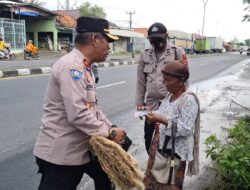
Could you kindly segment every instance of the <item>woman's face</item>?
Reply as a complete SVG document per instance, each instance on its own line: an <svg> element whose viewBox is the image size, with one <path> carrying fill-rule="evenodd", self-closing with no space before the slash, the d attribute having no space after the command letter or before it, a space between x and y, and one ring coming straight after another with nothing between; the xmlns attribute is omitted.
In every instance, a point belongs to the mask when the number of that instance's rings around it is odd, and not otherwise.
<svg viewBox="0 0 250 190"><path fill-rule="evenodd" d="M169 91L170 93L174 93L173 94L177 92L183 84L183 81L182 81L176 77L166 74L163 74L164 82L165 85L168 92Z"/></svg>

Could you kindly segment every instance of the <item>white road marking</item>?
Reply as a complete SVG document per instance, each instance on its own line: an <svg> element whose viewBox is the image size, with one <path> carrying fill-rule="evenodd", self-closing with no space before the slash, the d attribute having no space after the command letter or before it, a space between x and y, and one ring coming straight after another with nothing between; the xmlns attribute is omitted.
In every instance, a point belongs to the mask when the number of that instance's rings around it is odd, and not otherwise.
<svg viewBox="0 0 250 190"><path fill-rule="evenodd" d="M99 89L105 88L113 86L127 83L126 81L123 81L115 83L102 86L96 88Z"/></svg>
<svg viewBox="0 0 250 190"><path fill-rule="evenodd" d="M209 63L203 63L199 65L204 66L208 64Z"/></svg>

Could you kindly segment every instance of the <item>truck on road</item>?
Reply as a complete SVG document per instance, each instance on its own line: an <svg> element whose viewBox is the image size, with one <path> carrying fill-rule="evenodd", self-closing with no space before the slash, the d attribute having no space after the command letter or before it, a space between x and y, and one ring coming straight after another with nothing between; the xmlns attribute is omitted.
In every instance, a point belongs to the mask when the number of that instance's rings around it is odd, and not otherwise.
<svg viewBox="0 0 250 190"><path fill-rule="evenodd" d="M222 53L223 47L223 42L224 40L220 37L209 37L205 38L209 41L210 41L210 50L214 53Z"/></svg>
<svg viewBox="0 0 250 190"><path fill-rule="evenodd" d="M194 50L195 48L195 53L199 54L200 53L211 53L211 45L209 39L208 41L206 37L201 38L203 37L200 38L196 38L195 41L195 46Z"/></svg>

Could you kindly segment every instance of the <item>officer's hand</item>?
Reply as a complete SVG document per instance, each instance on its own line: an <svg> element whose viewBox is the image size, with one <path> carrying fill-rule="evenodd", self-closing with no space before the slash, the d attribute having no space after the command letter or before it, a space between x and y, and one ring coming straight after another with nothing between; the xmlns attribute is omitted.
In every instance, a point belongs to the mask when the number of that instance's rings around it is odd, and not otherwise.
<svg viewBox="0 0 250 190"><path fill-rule="evenodd" d="M137 105L137 111L141 111L148 110L148 107L144 105ZM142 120L143 120L143 117L141 116L138 117Z"/></svg>
<svg viewBox="0 0 250 190"><path fill-rule="evenodd" d="M111 128L109 132L110 136L109 134L109 138L119 144L122 144L124 141L125 136L126 138L126 133L123 129L116 127L115 128Z"/></svg>
<svg viewBox="0 0 250 190"><path fill-rule="evenodd" d="M144 105L137 105L137 111L144 110L148 110L148 107Z"/></svg>

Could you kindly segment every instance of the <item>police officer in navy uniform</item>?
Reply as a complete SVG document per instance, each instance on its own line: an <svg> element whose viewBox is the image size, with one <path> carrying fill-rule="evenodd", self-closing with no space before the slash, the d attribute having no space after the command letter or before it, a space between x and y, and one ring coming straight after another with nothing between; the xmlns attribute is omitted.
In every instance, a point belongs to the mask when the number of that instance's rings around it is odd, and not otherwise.
<svg viewBox="0 0 250 190"><path fill-rule="evenodd" d="M39 168L38 172L42 174L39 190L76 190L78 184L79 184L84 173L88 174L94 181L96 190L110 190L114 188L106 173L102 169L97 159L90 152L90 147L89 140L92 135L100 135L111 139L118 143L123 143L126 135L123 129L119 128L112 128L113 125L104 114L98 106L96 97L94 75L91 68L91 64L105 61L109 52L109 43L118 39L118 37L109 34L109 25L107 20L103 19L87 17L79 17L77 21L75 41L75 48L70 52L58 60L53 66L46 91L43 107L43 111L42 123L40 129L40 133L38 137L33 151ZM116 135L111 137L111 133Z"/></svg>
<svg viewBox="0 0 250 190"><path fill-rule="evenodd" d="M167 39L168 36L166 27L161 23L158 22L151 25L148 30L148 38L152 47L144 50L141 54L139 60L137 70L137 77L136 98L136 102L137 110L142 110L146 108L152 111L157 110L162 100L163 100L167 93L161 71L164 67L167 62L171 60L180 60L183 64L188 64L186 55L183 48L177 47L169 42ZM154 131L154 125L156 124L146 120L144 126L145 142L145 146L148 153L149 151L151 142Z"/></svg>

